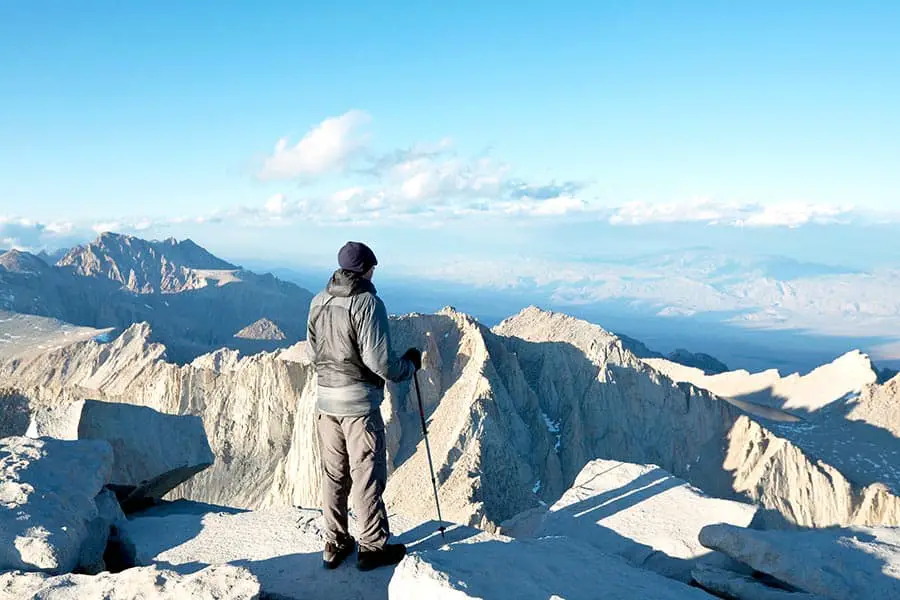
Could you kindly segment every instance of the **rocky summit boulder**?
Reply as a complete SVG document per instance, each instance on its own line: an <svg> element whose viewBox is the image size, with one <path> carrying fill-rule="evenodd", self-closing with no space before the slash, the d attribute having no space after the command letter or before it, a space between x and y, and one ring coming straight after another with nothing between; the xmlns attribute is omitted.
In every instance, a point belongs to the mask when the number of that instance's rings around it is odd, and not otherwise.
<svg viewBox="0 0 900 600"><path fill-rule="evenodd" d="M424 598L431 600L460 600L466 598L515 598L520 600L557 598L571 600L604 598L610 600L631 600L635 598L652 598L656 600L712 600L711 596L698 589L631 566L619 557L608 555L581 541L562 538L549 538L537 540L512 540L507 538L473 543L463 542L445 545L437 549L414 553L406 557L397 568L389 584L388 595L392 600L410 600Z"/></svg>
<svg viewBox="0 0 900 600"><path fill-rule="evenodd" d="M114 460L110 481L111 487L115 489L126 511L147 501L160 499L171 490L214 463L214 456L207 439L202 420L199 416L165 414L147 407L91 400L86 400L66 404L42 407L33 413L28 432L29 437L48 436L61 439L96 439L108 441L114 449Z"/></svg>
<svg viewBox="0 0 900 600"><path fill-rule="evenodd" d="M752 576L721 569L717 569L705 566L700 566L693 571L694 582L700 585L704 589L724 598L743 600L823 600L822 596L772 587Z"/></svg>
<svg viewBox="0 0 900 600"><path fill-rule="evenodd" d="M113 453L109 443L101 440L70 441L11 437L0 440L0 570L40 571L55 574L66 573L96 560L96 547L105 545L107 531L97 525L97 519L102 517L95 500L109 477L113 461ZM92 539L101 535L102 540Z"/></svg>
<svg viewBox="0 0 900 600"><path fill-rule="evenodd" d="M180 572L208 565L235 564L248 568L259 581L264 595L281 600L302 600L316 598L337 598L349 600L387 599L388 584L394 569L384 568L362 573L355 568L355 555L340 569L329 571L322 569L322 551L325 543L323 518L320 510L276 507L258 511L243 511L182 501L159 505L132 517L127 524L125 533L134 544L137 563L143 565L159 564ZM491 539L490 535L472 528L450 525L444 539L437 532L437 523L414 524L396 515L390 515L390 526L396 542L407 544L411 553L436 548L447 542L462 539ZM351 515L350 534L357 537L357 524Z"/></svg>
<svg viewBox="0 0 900 600"><path fill-rule="evenodd" d="M255 577L246 569L234 566L225 565L206 568L191 574L181 574L154 566L129 569L118 574L104 573L98 576L72 575L49 577L31 573L7 573L0 576L0 600L17 600L28 598L35 600L82 600L86 599L131 600L138 598L145 600L255 600L260 597L260 586Z"/></svg>
<svg viewBox="0 0 900 600"><path fill-rule="evenodd" d="M759 531L721 524L706 527L701 531L700 540L704 546L722 552L751 567L797 589L835 600L856 600L864 598L900 598L900 528L834 528L800 531Z"/></svg>
<svg viewBox="0 0 900 600"><path fill-rule="evenodd" d="M564 536L581 540L605 552L620 555L633 564L685 582L691 582L691 571L699 563L724 565L722 556L712 553L698 542L698 535L704 526L716 523L728 523L740 526L749 526L758 509L752 505L708 497L701 491L654 465L640 465L608 460L594 460L585 466L570 489L550 509L535 533L539 536Z"/></svg>

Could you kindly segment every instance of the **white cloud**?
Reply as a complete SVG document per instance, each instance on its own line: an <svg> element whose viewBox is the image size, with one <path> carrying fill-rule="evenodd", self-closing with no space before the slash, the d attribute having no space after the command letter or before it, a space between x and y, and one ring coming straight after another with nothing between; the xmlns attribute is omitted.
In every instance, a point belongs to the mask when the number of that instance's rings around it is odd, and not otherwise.
<svg viewBox="0 0 900 600"><path fill-rule="evenodd" d="M489 157L461 157L454 149L450 140L446 138L435 144L418 144L407 150L399 150L384 156L367 172L377 180L374 185L349 187L332 194L314 215L319 220L335 217L342 219L354 218L383 221L394 219L408 220L414 216L429 215L432 223L441 217L460 218L475 215L527 217L558 216L585 209L586 203L575 196L581 188L575 184L529 186L510 178L510 166Z"/></svg>
<svg viewBox="0 0 900 600"><path fill-rule="evenodd" d="M74 231L75 227L74 223L64 221L62 222L53 222L49 223L44 226L44 232L52 236L61 236L70 234Z"/></svg>
<svg viewBox="0 0 900 600"><path fill-rule="evenodd" d="M614 225L643 225L657 223L705 223L711 225L719 225L749 227L797 227L809 224L821 224L842 222L854 216L854 208L827 205L805 204L764 205L757 203L734 203L700 200L689 202L663 203L630 203L614 209L608 221Z"/></svg>
<svg viewBox="0 0 900 600"><path fill-rule="evenodd" d="M50 223L43 223L32 219L0 215L0 248L7 249L13 248L21 250L36 250L65 243L63 239L72 234L75 229L74 224L66 221L58 221Z"/></svg>
<svg viewBox="0 0 900 600"><path fill-rule="evenodd" d="M839 222L849 217L853 211L853 207L840 207L821 205L802 204L796 205L766 206L743 219L735 222L736 225L764 227L778 226L797 227L812 223L822 224Z"/></svg>
<svg viewBox="0 0 900 600"><path fill-rule="evenodd" d="M290 147L287 138L282 138L276 145L273 154L266 159L259 176L264 179L290 179L302 176L321 175L328 172L341 170L366 144L366 136L358 134L358 130L370 120L366 112L356 110L352 110L339 116L328 118L308 132L296 145Z"/></svg>
<svg viewBox="0 0 900 600"><path fill-rule="evenodd" d="M738 207L706 201L698 201L686 203L649 203L637 202L626 204L614 210L609 222L615 225L640 225L652 223L691 222L698 222L716 223L720 221L725 213L732 211Z"/></svg>
<svg viewBox="0 0 900 600"><path fill-rule="evenodd" d="M156 232L161 232L173 226L213 224L221 223L235 215L236 211L217 211L204 215L179 215L171 217L158 217L154 218L142 217L125 217L118 219L98 222L81 226L69 224L71 234L76 236L81 241L90 236L90 232L101 234L105 232L149 236Z"/></svg>
<svg viewBox="0 0 900 600"><path fill-rule="evenodd" d="M288 209L287 199L284 193L278 193L271 196L266 202L264 206L266 212L272 215L283 215Z"/></svg>
<svg viewBox="0 0 900 600"><path fill-rule="evenodd" d="M364 193L365 189L361 187L352 187L336 191L331 197L332 202L339 205L344 205L349 203Z"/></svg>
<svg viewBox="0 0 900 600"><path fill-rule="evenodd" d="M262 179L285 179L336 172L348 177L344 189L306 199L302 210L293 207L283 195L271 196L263 207L246 207L238 212L243 218L276 221L294 218L307 218L320 222L338 221L407 219L411 216L425 214L458 218L473 214L524 217L553 217L584 210L587 205L578 196L582 186L571 182L536 185L511 178L509 166L487 155L466 157L457 152L451 139L446 137L434 143L419 142L406 149L395 150L373 157L366 149L367 139L359 130L371 119L366 112L352 110L342 115L329 118L313 128L293 147L286 138L279 141L272 155L266 159L260 173ZM354 160L367 155L368 167L364 167ZM369 176L369 181L352 181L363 176Z"/></svg>
<svg viewBox="0 0 900 600"><path fill-rule="evenodd" d="M504 211L508 214L519 214L537 217L563 216L587 210L588 206L586 202L573 196L564 194L559 196L543 199L528 198L524 197L504 205Z"/></svg>
<svg viewBox="0 0 900 600"><path fill-rule="evenodd" d="M415 221L430 226L437 226L445 219L459 219L474 215L506 217L554 217L585 210L587 204L577 196L581 186L573 183L532 185L511 178L509 166L488 156L463 157L459 155L448 137L436 143L419 143L408 149L394 151L377 158L368 169L356 173L370 178L331 192L307 197L301 202L293 201L281 193L273 195L260 205L242 207L231 211L225 216L252 225L283 224L292 220L308 220L320 224L356 224ZM315 138L312 133L303 140Z"/></svg>
<svg viewBox="0 0 900 600"><path fill-rule="evenodd" d="M449 204L459 200L499 198L508 172L508 167L488 158L480 158L469 160L461 159L450 152L446 144L441 144L441 150L413 156L392 166L383 176L387 194L397 201L411 203L434 203Z"/></svg>
<svg viewBox="0 0 900 600"><path fill-rule="evenodd" d="M329 117L308 131L294 146L284 138L277 143L274 153L266 159L259 176L268 179L292 178L336 172L343 175L337 188L328 189L322 181L299 198L281 192L203 215L145 218L111 215L108 222L81 225L82 230L146 234L175 226L227 223L257 226L285 226L301 221L323 225L355 225L397 223L410 223L420 227L440 227L448 221L478 218L580 220L634 226L658 223L695 223L741 227L798 227L809 224L876 221L875 216L846 207L815 204L766 205L759 203L723 202L703 199L687 202L635 203L600 207L586 198L586 184L576 181L526 181L514 175L511 166L486 153L473 156L463 155L448 138L372 155L362 128L371 118L364 111L352 110L340 116ZM71 223L60 222L41 226L40 236L71 234L78 229ZM18 224L26 230L32 225ZM895 214L889 220L900 221Z"/></svg>
<svg viewBox="0 0 900 600"><path fill-rule="evenodd" d="M100 222L93 225L91 229L98 234L106 232L119 232L124 229L122 223L115 221L109 221L105 222Z"/></svg>

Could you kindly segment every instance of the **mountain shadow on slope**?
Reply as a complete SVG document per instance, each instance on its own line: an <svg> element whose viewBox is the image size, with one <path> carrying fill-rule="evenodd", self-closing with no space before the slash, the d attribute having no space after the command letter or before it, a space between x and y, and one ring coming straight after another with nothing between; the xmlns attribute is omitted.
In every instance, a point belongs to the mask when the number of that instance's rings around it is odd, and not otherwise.
<svg viewBox="0 0 900 600"><path fill-rule="evenodd" d="M685 349L680 348L670 353L667 357L670 361L686 366L702 370L707 375L712 375L724 373L730 371L728 366L714 357L704 353L693 353Z"/></svg>

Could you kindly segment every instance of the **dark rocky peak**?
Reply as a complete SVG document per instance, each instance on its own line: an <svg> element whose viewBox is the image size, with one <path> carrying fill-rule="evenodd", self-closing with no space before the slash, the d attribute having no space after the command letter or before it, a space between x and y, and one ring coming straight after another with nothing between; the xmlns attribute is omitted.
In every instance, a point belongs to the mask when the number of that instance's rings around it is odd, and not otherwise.
<svg viewBox="0 0 900 600"><path fill-rule="evenodd" d="M12 249L0 255L0 267L12 273L40 275L44 273L51 267L37 256L28 252Z"/></svg>
<svg viewBox="0 0 900 600"><path fill-rule="evenodd" d="M173 249L181 264L187 267L195 269L220 270L233 270L238 268L238 267L213 255L204 248L190 239L186 239L180 242L176 241L173 237L166 241Z"/></svg>
<svg viewBox="0 0 900 600"><path fill-rule="evenodd" d="M699 369L703 371L707 375L714 375L724 373L730 371L729 367L714 357L704 353L693 353L685 349L677 349L667 356L668 360L682 365Z"/></svg>

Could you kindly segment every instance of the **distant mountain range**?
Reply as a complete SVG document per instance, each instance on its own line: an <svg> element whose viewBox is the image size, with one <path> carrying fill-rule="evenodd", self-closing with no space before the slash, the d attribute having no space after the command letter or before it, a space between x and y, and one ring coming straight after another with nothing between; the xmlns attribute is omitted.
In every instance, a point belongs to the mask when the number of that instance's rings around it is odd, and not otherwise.
<svg viewBox="0 0 900 600"><path fill-rule="evenodd" d="M728 366L714 357L704 353L694 353L682 348L677 349L667 355L652 350L640 341L621 334L616 334L621 340L624 347L641 359L666 359L672 362L685 366L699 369L708 375L712 375L724 373L730 370Z"/></svg>
<svg viewBox="0 0 900 600"><path fill-rule="evenodd" d="M236 271L240 268L216 257L189 239L180 242L172 238L161 241L148 241L130 236L104 233L95 242L71 249L56 264L60 267L69 267L79 275L118 282L126 289L139 294L178 293L205 287L208 283L204 275L212 271Z"/></svg>
<svg viewBox="0 0 900 600"><path fill-rule="evenodd" d="M50 264L53 254L36 255L14 249L0 255L0 310L51 317L74 324L100 328L111 327L123 329L136 322L149 322L154 340L164 342L168 350L168 359L180 363L223 346L251 353L286 346L304 339L307 313L312 294L298 285L280 280L271 274L259 275L218 258L190 240L147 241L128 235L105 233L91 243L71 249ZM248 336L245 329L262 322L267 335Z"/></svg>
<svg viewBox="0 0 900 600"><path fill-rule="evenodd" d="M166 343L169 360L182 363L223 346L252 354L286 346L305 338L305 322L312 293L302 286L325 283L328 268L301 272L282 268L264 276L217 257L189 239L150 241L128 235L104 233L92 242L73 248L35 254L16 250L0 253L0 310L51 317L76 325L121 329L139 321L151 324L153 340ZM621 321L615 328L626 347L641 358L664 358L680 364L701 369L708 375L726 372L738 362L740 368L781 368L786 371L807 370L801 351L802 337L788 332L755 332L778 340L782 353L766 350L764 359L747 358L754 340L745 330L721 340L721 329L704 320L702 328L695 322L689 331L671 330L672 319L648 316ZM494 323L493 311L515 310L532 302L529 294L478 288L465 292L460 285L429 280L412 282L382 277L377 285L391 312L398 314L436 310L462 299L467 308L488 323ZM617 322L615 307L607 303L573 306L570 312L588 320ZM717 356L680 349L663 354L622 333L621 329L634 333L654 347L665 346L664 339L673 338L670 348L705 347ZM897 371L885 369L880 379L889 380ZM848 349L830 348L822 353L838 355ZM254 265L260 270L270 271L267 265ZM852 348L854 339L841 344Z"/></svg>

